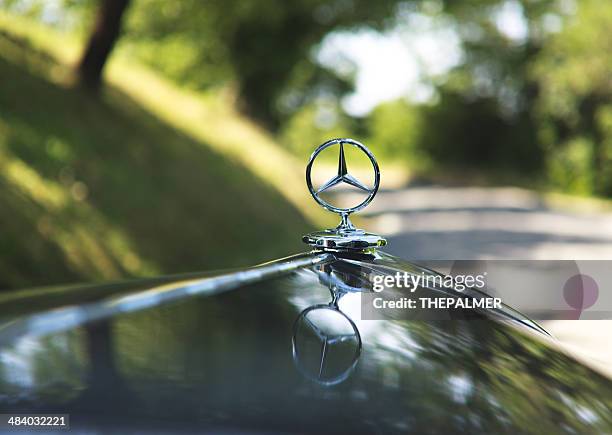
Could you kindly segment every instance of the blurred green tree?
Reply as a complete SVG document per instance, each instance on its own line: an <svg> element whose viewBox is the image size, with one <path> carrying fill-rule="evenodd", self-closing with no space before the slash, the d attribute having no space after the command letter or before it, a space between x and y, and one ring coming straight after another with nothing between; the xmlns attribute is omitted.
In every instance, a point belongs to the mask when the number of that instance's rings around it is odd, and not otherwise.
<svg viewBox="0 0 612 435"><path fill-rule="evenodd" d="M340 93L347 89L347 82L320 68L313 59L311 51L325 35L334 30L359 26L381 28L392 22L398 0L383 0L375 2L364 0L269 0L265 2L253 0L188 0L170 3L159 0L141 0L135 4L127 24L127 31L137 53L178 81L198 88L227 82L231 78L237 83L241 106L246 113L275 130L283 118L283 109L301 107L310 96L321 92Z"/></svg>
<svg viewBox="0 0 612 435"><path fill-rule="evenodd" d="M421 107L413 105L403 99L390 102L381 104L375 108L366 120L367 127L369 134L369 141L383 152L387 157L403 157L410 162L414 163L423 168L425 161L425 157L418 146L420 126L422 120L421 113Z"/></svg>
<svg viewBox="0 0 612 435"><path fill-rule="evenodd" d="M522 177L535 175L540 171L544 157L536 134L538 120L533 115L533 107L538 95L538 84L529 74L531 62L536 59L552 31L552 23L562 22L563 12L554 0L478 0L474 1L444 1L439 9L432 9L438 14L453 22L463 50L463 60L437 87L437 104L424 106L420 134L419 145L432 161L442 165L491 171L506 170Z"/></svg>
<svg viewBox="0 0 612 435"><path fill-rule="evenodd" d="M382 104L367 116L362 126L357 118L351 124L338 115L336 121L355 128L349 133L364 137L384 153L406 159L420 169L439 170L448 168L473 169L498 175L501 169L512 179L539 176L545 160L537 132L539 120L533 110L537 98L539 83L531 74L531 63L538 58L543 46L562 25L568 12L556 0L465 0L443 1L430 0L421 2L404 2L398 7L393 23L394 31L402 32L413 24L411 17L417 16L452 29L459 39L462 55L460 64L442 77L425 77L425 81L434 87L433 98L425 104L413 104L400 100ZM293 136L313 137L301 113L301 121L290 121ZM334 132L339 125L326 128ZM319 126L312 126L312 130L319 130Z"/></svg>
<svg viewBox="0 0 612 435"><path fill-rule="evenodd" d="M508 117L504 116L499 101L492 97L481 97L474 99L467 99L462 94L443 89L440 93L439 102L434 105L421 106L421 128L418 132L417 147L437 169L450 169L456 171L465 171L476 170L481 174L494 175L499 182L500 170L510 179L518 177L532 177L541 166L542 157L537 147L536 136L527 113L521 113Z"/></svg>
<svg viewBox="0 0 612 435"><path fill-rule="evenodd" d="M263 2L252 0L183 0L179 2L167 2L160 0L99 0L60 0L52 7L44 0L5 0L0 7L62 27L80 21L90 25L92 15L97 16L78 70L83 81L94 86L99 85L101 71L119 35L123 13L130 3L130 11L126 15L123 41L127 50L182 85L198 89L235 82L240 107L253 118L275 130L285 118L284 113L294 112L322 93L339 95L351 88L350 81L320 67L313 59L312 49L332 30L360 27L382 28L392 23L399 0L382 0L375 2L364 0L270 0ZM93 12L99 6L98 15Z"/></svg>
<svg viewBox="0 0 612 435"><path fill-rule="evenodd" d="M314 145L323 143L331 138L344 137L351 137L356 129L355 121L344 113L336 99L331 98L327 99L318 99L303 106L284 123L279 134L282 142L288 146L293 152L302 158L307 158L312 153Z"/></svg>
<svg viewBox="0 0 612 435"><path fill-rule="evenodd" d="M612 21L612 3L586 0L577 4L578 8L575 18L559 33L554 35L531 66L531 76L538 86L539 93L534 111L537 116L540 138L547 153L547 165L548 177L555 186L574 192L612 196L612 82L610 74L612 70L612 36L609 31Z"/></svg>

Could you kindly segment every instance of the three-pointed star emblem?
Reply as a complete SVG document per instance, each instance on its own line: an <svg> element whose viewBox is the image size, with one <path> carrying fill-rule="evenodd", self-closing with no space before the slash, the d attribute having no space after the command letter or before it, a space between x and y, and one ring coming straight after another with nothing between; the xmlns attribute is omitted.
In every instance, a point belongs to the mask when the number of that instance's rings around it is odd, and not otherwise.
<svg viewBox="0 0 612 435"><path fill-rule="evenodd" d="M338 166L338 170L337 174L321 186L316 192L318 194L323 192L327 190L340 183L345 183L355 187L366 192L370 193L372 190L366 186L357 179L348 173L345 156L343 144L342 142L339 143L340 149Z"/></svg>

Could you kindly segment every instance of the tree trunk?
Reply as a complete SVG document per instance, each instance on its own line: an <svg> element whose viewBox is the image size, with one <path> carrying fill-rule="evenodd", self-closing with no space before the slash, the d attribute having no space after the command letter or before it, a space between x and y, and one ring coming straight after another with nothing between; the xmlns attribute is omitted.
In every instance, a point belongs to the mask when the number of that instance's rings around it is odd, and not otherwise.
<svg viewBox="0 0 612 435"><path fill-rule="evenodd" d="M99 88L101 81L103 68L111 52L120 33L122 17L130 1L131 0L101 0L100 8L98 12L95 25L86 48L77 69L79 82L88 88L93 89Z"/></svg>

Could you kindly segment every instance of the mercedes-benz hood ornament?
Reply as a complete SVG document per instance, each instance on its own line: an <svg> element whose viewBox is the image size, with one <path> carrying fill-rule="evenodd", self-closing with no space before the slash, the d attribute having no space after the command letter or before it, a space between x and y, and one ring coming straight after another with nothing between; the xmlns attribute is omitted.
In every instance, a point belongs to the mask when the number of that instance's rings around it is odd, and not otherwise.
<svg viewBox="0 0 612 435"><path fill-rule="evenodd" d="M327 210L337 213L341 216L341 223L335 228L308 234L303 237L303 241L319 249L339 251L343 250L362 251L386 245L386 240L379 235L368 233L363 230L355 228L349 219L349 215L365 207L372 201L378 190L380 182L380 172L378 164L373 154L361 143L352 139L342 138L328 141L319 146L312 154L306 168L306 182L309 190L315 200ZM328 177L326 182L316 187L312 180L313 165L322 152L331 147L337 148L337 172ZM350 165L347 161L345 146L354 147L366 155L373 169L373 184L369 185L361 181L349 171ZM342 184L349 186L363 195L364 199L359 203L352 207L343 208L333 204L331 199L324 199L322 195L334 187Z"/></svg>

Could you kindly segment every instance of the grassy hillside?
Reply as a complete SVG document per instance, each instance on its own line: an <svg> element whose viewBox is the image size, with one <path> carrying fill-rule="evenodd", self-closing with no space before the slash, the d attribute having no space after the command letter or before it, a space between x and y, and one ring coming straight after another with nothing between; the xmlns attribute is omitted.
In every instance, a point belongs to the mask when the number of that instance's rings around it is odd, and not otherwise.
<svg viewBox="0 0 612 435"><path fill-rule="evenodd" d="M70 86L70 66L79 50L77 42L25 21L1 15L0 26L0 289L77 281L89 281L241 266L302 250L300 235L321 218L308 198L303 181L303 167L260 130L235 112L221 97L195 95L179 89L121 56L110 65L107 88L99 98Z"/></svg>

